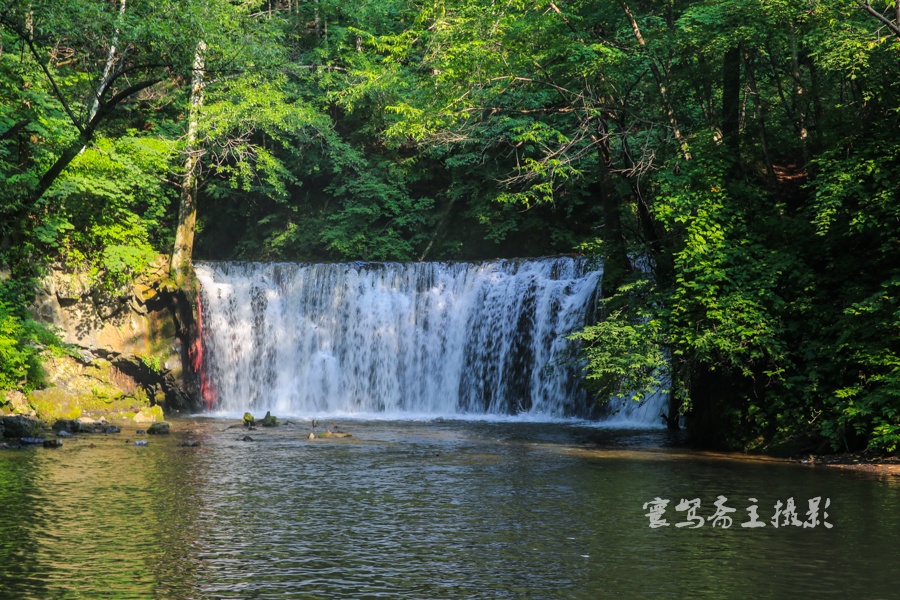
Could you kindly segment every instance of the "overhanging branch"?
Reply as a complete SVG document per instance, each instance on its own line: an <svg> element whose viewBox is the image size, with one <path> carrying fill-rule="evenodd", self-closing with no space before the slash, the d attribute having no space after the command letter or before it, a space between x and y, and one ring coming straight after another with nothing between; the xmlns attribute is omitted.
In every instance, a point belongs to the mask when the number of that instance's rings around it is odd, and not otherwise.
<svg viewBox="0 0 900 600"><path fill-rule="evenodd" d="M900 42L900 0L896 1L897 20L896 22L891 20L883 14L873 8L870 1L857 0L858 6L891 30Z"/></svg>

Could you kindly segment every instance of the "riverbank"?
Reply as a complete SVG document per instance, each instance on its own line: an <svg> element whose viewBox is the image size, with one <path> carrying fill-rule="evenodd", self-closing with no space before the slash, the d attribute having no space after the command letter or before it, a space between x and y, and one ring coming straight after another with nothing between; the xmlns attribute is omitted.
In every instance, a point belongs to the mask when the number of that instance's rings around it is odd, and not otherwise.
<svg viewBox="0 0 900 600"><path fill-rule="evenodd" d="M889 476L900 476L900 456L888 456L873 454L863 450L863 452L847 453L828 455L811 456L805 459L800 459L799 463L811 465Z"/></svg>

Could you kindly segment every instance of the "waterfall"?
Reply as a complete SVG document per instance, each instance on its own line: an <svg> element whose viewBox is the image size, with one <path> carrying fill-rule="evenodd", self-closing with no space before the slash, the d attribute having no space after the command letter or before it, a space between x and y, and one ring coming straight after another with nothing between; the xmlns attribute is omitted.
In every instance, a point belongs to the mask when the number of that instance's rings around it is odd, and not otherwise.
<svg viewBox="0 0 900 600"><path fill-rule="evenodd" d="M202 289L205 401L224 413L261 412L310 416L335 414L436 415L526 415L538 418L591 417L596 411L580 384L580 368L566 335L582 326L595 303L601 272L587 268L587 259L566 257L474 263L359 263L337 264L242 263L198 263L195 268ZM629 407L612 419L658 421L657 412L648 418Z"/></svg>

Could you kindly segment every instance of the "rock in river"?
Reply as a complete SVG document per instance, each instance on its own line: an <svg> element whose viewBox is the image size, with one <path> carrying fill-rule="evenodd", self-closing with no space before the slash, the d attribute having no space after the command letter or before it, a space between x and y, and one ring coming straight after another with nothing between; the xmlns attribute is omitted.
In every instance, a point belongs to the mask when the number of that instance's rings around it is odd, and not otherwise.
<svg viewBox="0 0 900 600"><path fill-rule="evenodd" d="M0 419L0 427L3 431L3 436L9 438L23 438L36 437L40 435L42 430L42 426L40 422L23 416L7 416Z"/></svg>
<svg viewBox="0 0 900 600"><path fill-rule="evenodd" d="M266 427L273 427L279 424L277 418L271 415L270 411L267 411L265 416L260 423L261 426Z"/></svg>
<svg viewBox="0 0 900 600"><path fill-rule="evenodd" d="M170 434L170 424L163 422L158 422L153 424L147 429L147 433L152 435L165 434Z"/></svg>

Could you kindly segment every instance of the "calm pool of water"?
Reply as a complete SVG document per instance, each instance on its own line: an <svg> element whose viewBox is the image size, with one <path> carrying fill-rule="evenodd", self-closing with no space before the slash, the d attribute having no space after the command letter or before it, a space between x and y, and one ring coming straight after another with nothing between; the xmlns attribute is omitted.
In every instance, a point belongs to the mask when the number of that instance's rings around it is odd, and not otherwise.
<svg viewBox="0 0 900 600"><path fill-rule="evenodd" d="M664 432L605 431L568 424L358 421L338 422L353 438L308 441L309 423L252 432L253 442L240 441L245 431L224 429L233 421L200 419L176 424L202 441L201 447L180 447L184 433L150 439L147 447L134 447L134 430L111 436L80 436L56 451L42 448L0 452L0 596L7 598L665 598L743 598L897 597L896 569L900 562L900 481L775 461L734 460L671 448ZM804 521L810 497L830 498L827 527L772 527L770 522L776 502L794 498ZM700 498L704 526L694 529L674 527L687 513L674 510L680 499ZM651 529L644 504L657 497L671 501L664 516L670 526ZM718 496L725 496L735 523L728 529L710 526ZM743 528L751 498L755 498L763 528Z"/></svg>

